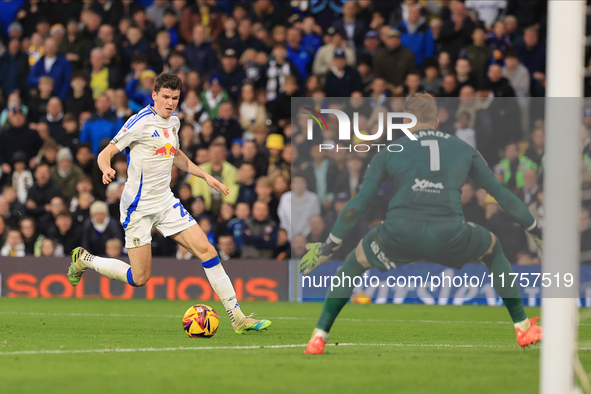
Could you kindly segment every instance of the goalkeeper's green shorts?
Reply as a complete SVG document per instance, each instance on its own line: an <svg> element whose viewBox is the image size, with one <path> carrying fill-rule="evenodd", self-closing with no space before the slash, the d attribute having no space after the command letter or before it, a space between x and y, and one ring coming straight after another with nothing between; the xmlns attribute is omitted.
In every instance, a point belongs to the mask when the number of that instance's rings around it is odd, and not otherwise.
<svg viewBox="0 0 591 394"><path fill-rule="evenodd" d="M477 261L489 248L492 242L490 231L481 226L470 222L458 221L433 221L433 222L402 218L387 220L371 230L363 239L363 249L370 264L383 272L401 265L407 264L417 261L427 261L458 269L467 263Z"/></svg>

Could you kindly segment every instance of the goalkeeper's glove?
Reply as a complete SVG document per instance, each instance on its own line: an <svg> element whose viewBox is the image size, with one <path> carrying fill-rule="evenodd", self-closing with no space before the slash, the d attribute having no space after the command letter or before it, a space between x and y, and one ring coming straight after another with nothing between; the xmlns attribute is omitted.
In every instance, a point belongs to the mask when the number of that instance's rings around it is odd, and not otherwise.
<svg viewBox="0 0 591 394"><path fill-rule="evenodd" d="M299 266L299 272L307 275L311 273L314 269L328 261L336 250L341 247L343 241L330 234L326 241L323 244L319 243L310 243L306 245L307 253L303 256Z"/></svg>
<svg viewBox="0 0 591 394"><path fill-rule="evenodd" d="M536 220L532 225L527 231L530 235L541 252L543 252L543 247L542 232L541 228L538 224Z"/></svg>

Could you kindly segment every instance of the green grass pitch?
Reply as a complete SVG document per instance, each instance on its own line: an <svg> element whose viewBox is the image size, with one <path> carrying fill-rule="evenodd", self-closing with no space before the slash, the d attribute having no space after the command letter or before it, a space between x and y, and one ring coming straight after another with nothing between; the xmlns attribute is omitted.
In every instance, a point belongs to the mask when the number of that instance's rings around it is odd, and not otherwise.
<svg viewBox="0 0 591 394"><path fill-rule="evenodd" d="M331 344L324 356L306 356L303 350L322 307L320 303L305 304L242 302L243 311L274 320L267 332L252 332L241 336L234 334L221 304L213 301L206 302L219 312L221 323L217 334L212 339L192 339L183 334L181 316L192 303L172 301L73 299L4 299L0 301L0 392L4 394L20 393L163 393L186 392L223 393L339 393L360 392L443 393L537 393L539 376L539 346L523 350L517 346L507 311L501 307L467 306L383 305L347 305L332 330ZM583 322L580 327L580 355L584 368L591 365L591 326ZM539 314L538 308L527 308L528 316Z"/></svg>

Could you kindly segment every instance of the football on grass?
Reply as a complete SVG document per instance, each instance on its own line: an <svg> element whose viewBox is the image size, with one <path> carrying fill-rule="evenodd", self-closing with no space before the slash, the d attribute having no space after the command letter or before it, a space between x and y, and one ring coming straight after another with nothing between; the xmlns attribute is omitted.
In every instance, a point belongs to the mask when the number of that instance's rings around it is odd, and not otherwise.
<svg viewBox="0 0 591 394"><path fill-rule="evenodd" d="M219 319L214 309L209 306L202 304L196 304L198 305L191 306L185 313L183 317L183 328L187 335L192 338L211 338L216 332L219 325Z"/></svg>

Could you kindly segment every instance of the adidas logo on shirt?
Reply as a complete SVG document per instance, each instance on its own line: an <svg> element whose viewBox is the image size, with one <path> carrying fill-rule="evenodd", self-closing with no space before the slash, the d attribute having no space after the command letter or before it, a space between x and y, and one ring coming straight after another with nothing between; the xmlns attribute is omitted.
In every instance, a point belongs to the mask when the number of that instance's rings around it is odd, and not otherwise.
<svg viewBox="0 0 591 394"><path fill-rule="evenodd" d="M153 137L160 137L160 136L157 130L155 130L155 132L150 136Z"/></svg>

